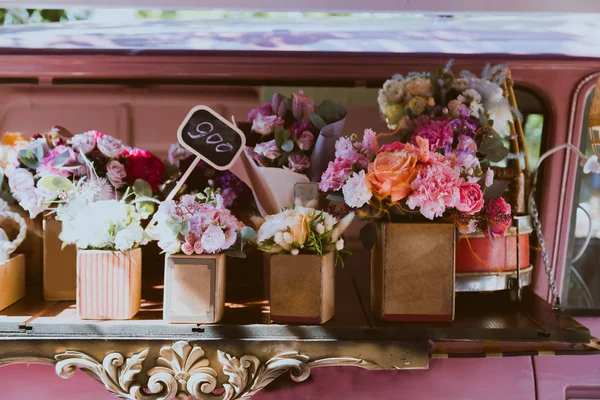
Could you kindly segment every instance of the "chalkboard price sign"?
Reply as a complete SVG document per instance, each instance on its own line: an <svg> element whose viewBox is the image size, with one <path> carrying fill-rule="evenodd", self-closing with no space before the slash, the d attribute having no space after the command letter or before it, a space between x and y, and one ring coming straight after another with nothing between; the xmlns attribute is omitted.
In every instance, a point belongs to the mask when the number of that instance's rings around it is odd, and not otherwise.
<svg viewBox="0 0 600 400"><path fill-rule="evenodd" d="M230 168L239 156L245 147L245 136L238 128L207 106L195 106L188 114L179 128L178 133L178 139L181 145L216 169L221 170L226 170Z"/></svg>

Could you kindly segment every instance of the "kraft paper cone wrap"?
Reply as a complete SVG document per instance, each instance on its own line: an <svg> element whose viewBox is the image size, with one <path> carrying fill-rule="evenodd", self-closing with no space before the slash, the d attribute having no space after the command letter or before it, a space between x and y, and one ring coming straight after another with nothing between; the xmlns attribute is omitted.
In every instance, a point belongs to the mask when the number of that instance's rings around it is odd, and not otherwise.
<svg viewBox="0 0 600 400"><path fill-rule="evenodd" d="M306 175L279 168L269 167L259 167L244 150L230 170L252 190L256 202L260 213L264 216L279 213L282 208L294 205L294 187L296 183L306 183L310 181Z"/></svg>
<svg viewBox="0 0 600 400"><path fill-rule="evenodd" d="M322 174L327 168L329 162L335 159L335 143L342 135L346 117L346 109L340 104L340 113L344 117L338 121L323 127L318 137L313 151L310 158L311 164L307 172L307 175L312 182L320 182Z"/></svg>

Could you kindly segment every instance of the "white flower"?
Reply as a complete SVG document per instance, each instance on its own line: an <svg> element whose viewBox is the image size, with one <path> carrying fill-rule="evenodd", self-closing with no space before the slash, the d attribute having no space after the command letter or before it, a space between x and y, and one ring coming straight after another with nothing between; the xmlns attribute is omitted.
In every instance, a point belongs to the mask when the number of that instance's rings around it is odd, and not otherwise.
<svg viewBox="0 0 600 400"><path fill-rule="evenodd" d="M259 143L255 146L254 151L256 154L261 155L265 157L270 160L274 160L281 155L281 153L274 139L263 143Z"/></svg>
<svg viewBox="0 0 600 400"><path fill-rule="evenodd" d="M466 90L460 95L458 96L458 100L462 103L467 103L469 104L468 108L471 116L476 118L480 118L480 113L484 113L484 107L482 103L482 98L480 94L476 90L471 88Z"/></svg>
<svg viewBox="0 0 600 400"><path fill-rule="evenodd" d="M344 241L341 237L335 244L336 250L340 251L344 249Z"/></svg>
<svg viewBox="0 0 600 400"><path fill-rule="evenodd" d="M296 248L294 248L290 251L291 255L297 255L299 254L299 250Z"/></svg>
<svg viewBox="0 0 600 400"><path fill-rule="evenodd" d="M135 223L124 229L120 231L116 234L114 242L116 250L123 251L129 250L133 248L136 243L141 243L143 240L143 229L139 223Z"/></svg>
<svg viewBox="0 0 600 400"><path fill-rule="evenodd" d="M315 228L315 231L319 234L323 234L325 232L325 228L323 224L322 223L318 223Z"/></svg>
<svg viewBox="0 0 600 400"><path fill-rule="evenodd" d="M107 172L107 177L110 182L114 188L118 189L125 185L126 171L124 166L119 161L115 160L111 160L106 166Z"/></svg>
<svg viewBox="0 0 600 400"><path fill-rule="evenodd" d="M593 155L586 160L583 166L583 172L586 174L592 173L596 173L596 174L600 173L600 164L597 156Z"/></svg>
<svg viewBox="0 0 600 400"><path fill-rule="evenodd" d="M109 135L105 135L98 138L97 143L98 149L106 156L110 158L114 158L121 154L125 148L122 141Z"/></svg>
<svg viewBox="0 0 600 400"><path fill-rule="evenodd" d="M223 245L226 239L225 235L222 229L215 225L210 225L204 232L201 239L201 243L203 248L206 253L215 253L218 251L223 249Z"/></svg>
<svg viewBox="0 0 600 400"><path fill-rule="evenodd" d="M354 208L359 208L365 205L372 197L372 190L370 182L366 178L365 171L361 170L359 173L353 172L342 188L342 191L346 204Z"/></svg>
<svg viewBox="0 0 600 400"><path fill-rule="evenodd" d="M95 132L91 131L79 134L75 135L71 140L71 144L73 149L78 153L88 154L95 148L96 144Z"/></svg>
<svg viewBox="0 0 600 400"><path fill-rule="evenodd" d="M484 186L489 187L493 184L494 178L494 170L490 168L486 171L485 184L486 185Z"/></svg>
<svg viewBox="0 0 600 400"><path fill-rule="evenodd" d="M292 244L294 239L293 238L292 234L288 232L284 232L283 235L283 241L284 241L288 244Z"/></svg>
<svg viewBox="0 0 600 400"><path fill-rule="evenodd" d="M22 168L16 168L11 174L9 178L9 186L11 190L16 197L20 197L20 193L22 193L34 187L35 183L34 178L32 173L26 169Z"/></svg>
<svg viewBox="0 0 600 400"><path fill-rule="evenodd" d="M34 187L33 187L21 192L20 191L18 199L20 206L25 210L29 212L30 218L34 218L40 213L47 210L46 197L42 191Z"/></svg>

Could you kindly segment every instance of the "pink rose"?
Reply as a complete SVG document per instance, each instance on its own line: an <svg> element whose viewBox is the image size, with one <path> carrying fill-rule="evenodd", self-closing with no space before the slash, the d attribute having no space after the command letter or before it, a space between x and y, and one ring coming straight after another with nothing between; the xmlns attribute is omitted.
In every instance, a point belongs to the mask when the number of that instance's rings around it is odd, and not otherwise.
<svg viewBox="0 0 600 400"><path fill-rule="evenodd" d="M321 177L321 182L319 183L319 187L322 192L336 191L340 190L351 172L352 172L353 164L347 160L340 158L336 158L334 161L330 161L326 170Z"/></svg>
<svg viewBox="0 0 600 400"><path fill-rule="evenodd" d="M203 248L206 253L213 254L223 249L224 244L226 239L225 235L222 229L215 225L210 225L204 232L201 239L201 244Z"/></svg>
<svg viewBox="0 0 600 400"><path fill-rule="evenodd" d="M41 176L56 175L64 177L69 177L72 173L72 168L65 168L64 166L77 160L77 155L72 148L62 145L60 145L49 151L45 158L41 162L36 171ZM60 164L56 165L56 161L57 157L61 157L62 161ZM64 157L65 152L67 155L66 160Z"/></svg>
<svg viewBox="0 0 600 400"><path fill-rule="evenodd" d="M310 159L306 154L302 153L294 153L289 156L288 160L289 166L294 172L302 172L310 167Z"/></svg>
<svg viewBox="0 0 600 400"><path fill-rule="evenodd" d="M187 242L183 244L182 243L181 248L182 252L187 255L192 255L194 252L194 246L191 244Z"/></svg>
<svg viewBox="0 0 600 400"><path fill-rule="evenodd" d="M168 159L170 164L173 165L178 166L181 160L188 158L192 154L188 150L183 147L178 143L176 143L171 145L168 154Z"/></svg>
<svg viewBox="0 0 600 400"><path fill-rule="evenodd" d="M114 158L121 154L125 148L122 141L118 139L108 135L104 135L97 139L97 144L98 148L105 156L110 158Z"/></svg>
<svg viewBox="0 0 600 400"><path fill-rule="evenodd" d="M114 188L118 189L125 185L126 171L125 167L117 160L113 160L108 163L106 167L107 171L107 177L110 182L114 187Z"/></svg>
<svg viewBox="0 0 600 400"><path fill-rule="evenodd" d="M309 114L315 112L315 105L313 100L308 96L304 95L303 91L301 90L296 93L292 95L293 99L292 104L292 112L296 120L308 120Z"/></svg>
<svg viewBox="0 0 600 400"><path fill-rule="evenodd" d="M202 254L204 251L201 241L196 241L193 246L193 249L196 254Z"/></svg>
<svg viewBox="0 0 600 400"><path fill-rule="evenodd" d="M78 153L89 154L96 146L96 135L97 137L96 131L89 131L73 136L71 140L71 145L73 149Z"/></svg>
<svg viewBox="0 0 600 400"><path fill-rule="evenodd" d="M271 140L271 141L260 143L255 146L254 151L257 155L263 156L270 160L274 160L280 156L281 156L281 152L276 143L275 140Z"/></svg>
<svg viewBox="0 0 600 400"><path fill-rule="evenodd" d="M259 134L264 135L268 135L274 133L278 125L282 125L284 123L283 119L282 119L275 115L265 116L259 114L252 122L252 131Z"/></svg>
<svg viewBox="0 0 600 400"><path fill-rule="evenodd" d="M492 238L504 236L506 232L512 224L511 207L502 197L500 197L486 204L484 208L484 212L486 216L484 226L482 228L484 235L489 236L490 234Z"/></svg>
<svg viewBox="0 0 600 400"><path fill-rule="evenodd" d="M47 209L46 201L47 199L47 194L40 190L33 187L21 192L20 191L18 196L14 196L19 200L19 205L25 210L29 212L30 218L34 218L40 213Z"/></svg>
<svg viewBox="0 0 600 400"><path fill-rule="evenodd" d="M11 174L8 180L9 186L13 194L18 194L24 192L29 189L34 188L35 184L34 178L32 173L26 169L22 168L16 168Z"/></svg>
<svg viewBox="0 0 600 400"><path fill-rule="evenodd" d="M464 213L471 215L479 212L483 208L484 204L483 194L479 185L474 183L465 183L459 187L460 194L460 198L459 203L454 207L458 210Z"/></svg>
<svg viewBox="0 0 600 400"><path fill-rule="evenodd" d="M307 150L311 149L314 143L315 139L313 134L309 131L303 131L298 137L296 140L299 148L302 150Z"/></svg>

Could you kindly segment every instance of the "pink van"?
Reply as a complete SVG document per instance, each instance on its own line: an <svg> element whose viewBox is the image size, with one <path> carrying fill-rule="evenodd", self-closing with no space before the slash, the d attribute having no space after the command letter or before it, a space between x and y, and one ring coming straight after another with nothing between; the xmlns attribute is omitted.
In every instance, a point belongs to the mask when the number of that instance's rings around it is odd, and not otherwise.
<svg viewBox="0 0 600 400"><path fill-rule="evenodd" d="M24 300L0 312L0 367L0 399L113 399L107 389L125 398L135 398L134 369L129 376L100 363L100 357L114 352L146 359L141 376L156 365L159 354L167 359L178 357L160 346L181 341L204 348L208 362L216 366L218 349L238 357L260 353L262 367L223 388L224 374L211 395L223 398L256 394L254 399L512 399L525 400L600 399L600 345L592 336L600 331L600 175L584 175L572 155L561 151L545 162L538 189L542 224L561 310L552 309L553 291L535 243L532 255L533 271L519 304L505 292L458 294L454 323L381 323L369 313L369 253L361 249L357 235L351 240L355 260L338 275L336 285L340 289L335 319L323 326L279 326L266 323L258 302L229 301L231 318L218 325L170 326L159 321L160 303L147 301L140 317L125 326L115 323L95 324L75 319L72 301L43 302L39 277L30 277L34 285ZM19 131L29 135L60 124L75 133L97 128L165 158L181 121L194 105L208 105L222 115L243 121L249 111L275 91L303 89L312 96L342 99L348 108L347 134L370 128L386 131L375 100L379 86L393 74L436 69L452 58L456 68L480 72L486 64L508 63L516 84L516 96L523 118L530 157L535 160L547 149L569 142L592 155L586 119L600 71L600 23L597 16L548 14L541 16L412 17L400 15L359 20L332 17L315 20L280 20L263 24L224 19L208 21L82 22L3 28L0 34L0 132ZM157 398L189 392L189 369L181 371ZM106 388L78 371L69 382L55 376L68 377L76 365L103 382ZM261 370L279 378L261 391L272 379L256 379ZM305 350L319 356L308 362L295 354ZM293 383L286 370L303 383ZM311 377L301 376L312 367ZM249 362L242 358L231 365ZM120 368L118 355L113 364Z"/></svg>

